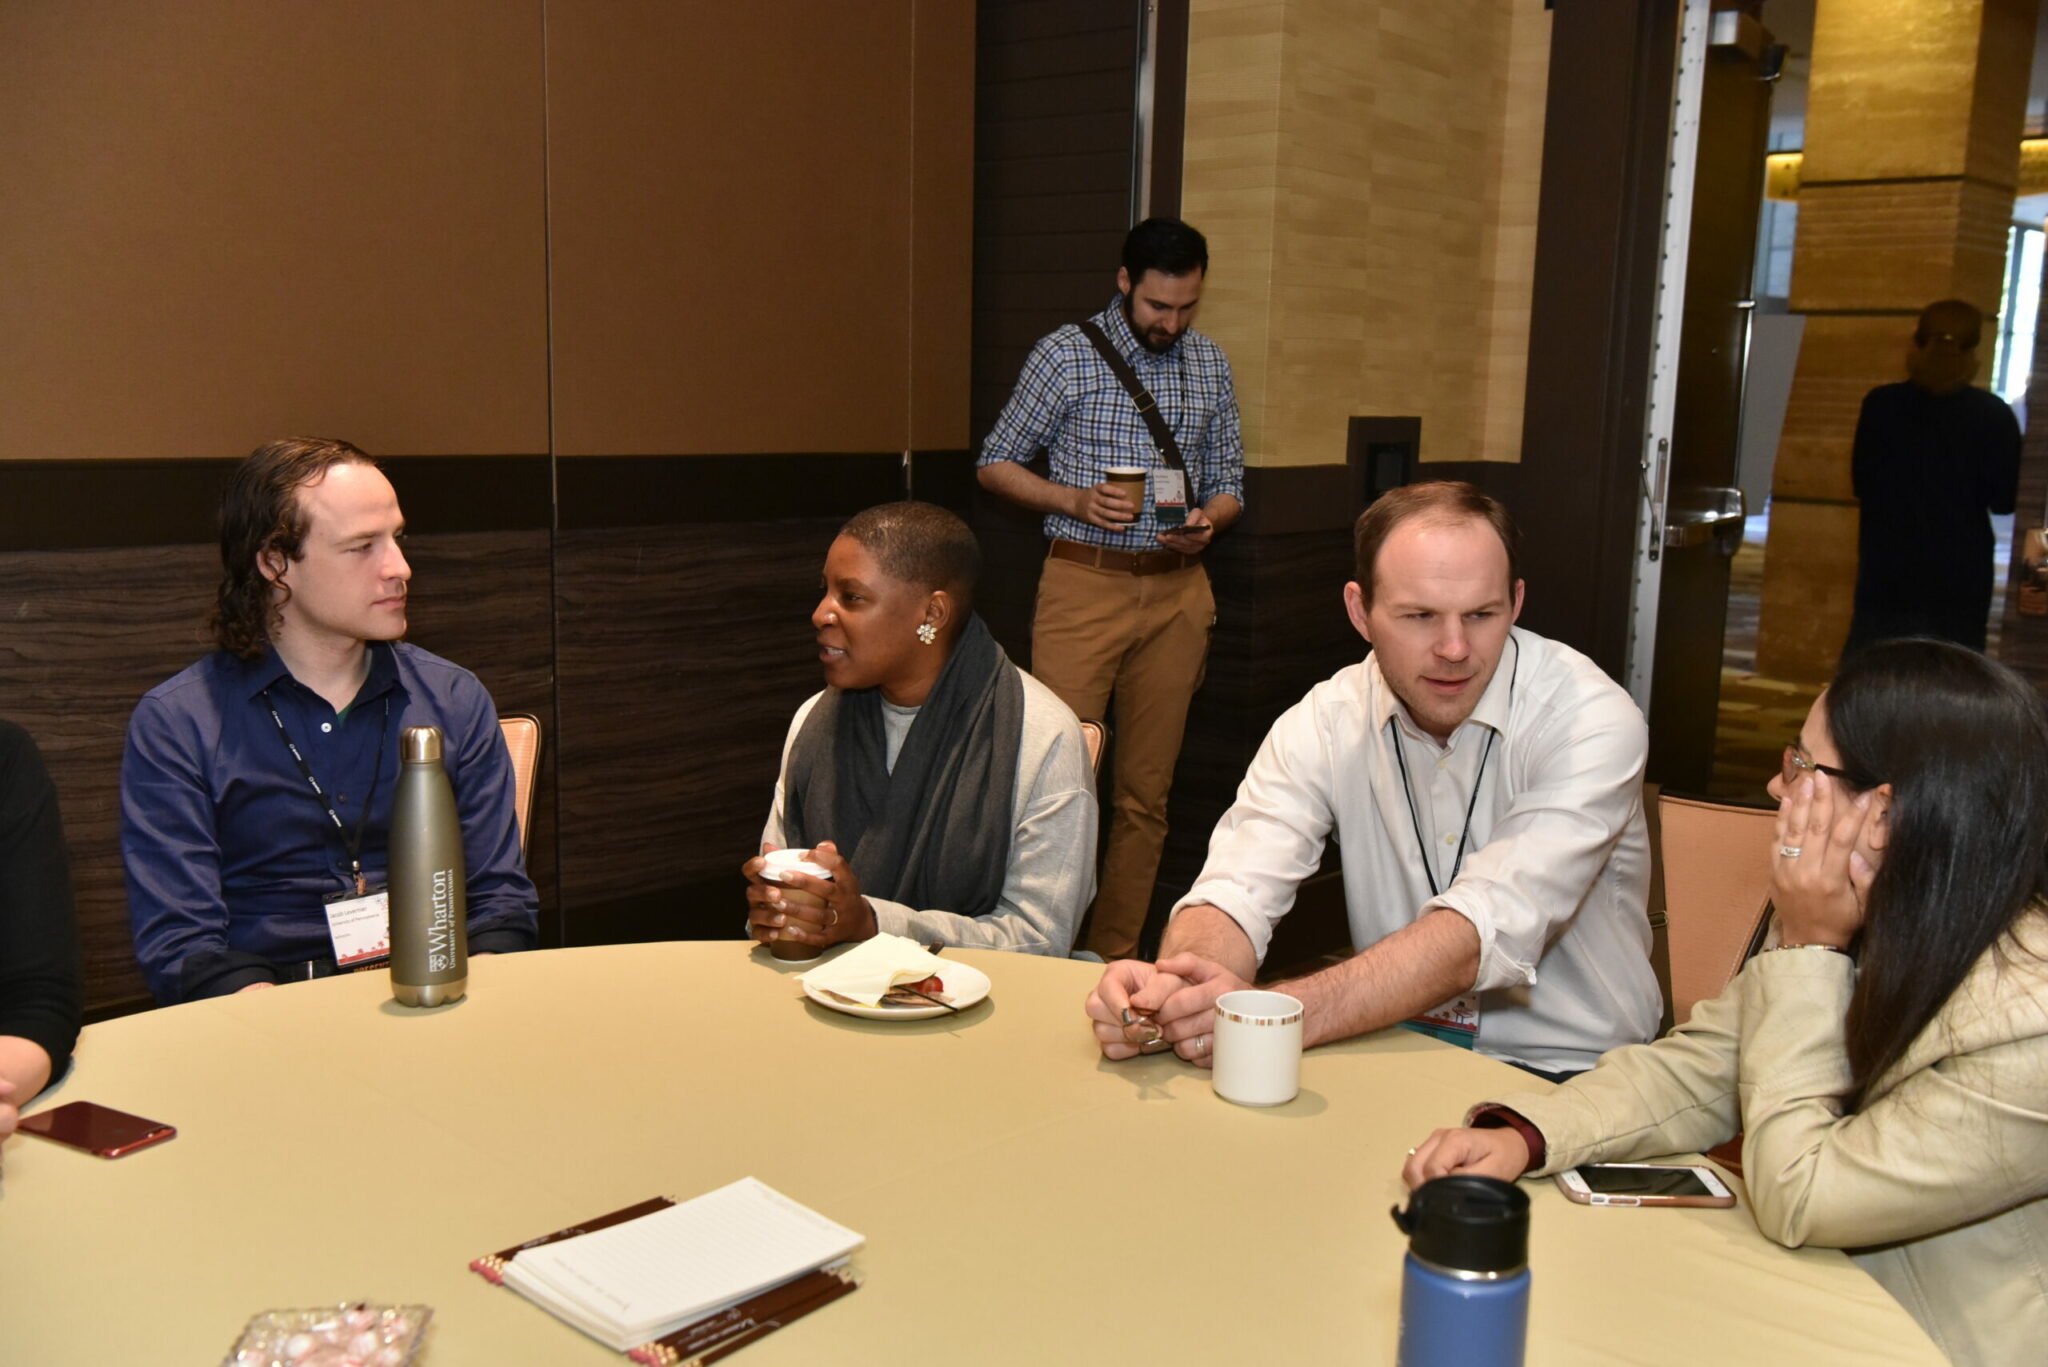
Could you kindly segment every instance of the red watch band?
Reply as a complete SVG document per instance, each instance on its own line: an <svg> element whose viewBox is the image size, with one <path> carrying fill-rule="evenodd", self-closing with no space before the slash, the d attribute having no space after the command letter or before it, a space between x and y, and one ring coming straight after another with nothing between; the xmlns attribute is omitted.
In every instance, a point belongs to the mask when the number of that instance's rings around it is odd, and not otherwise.
<svg viewBox="0 0 2048 1367"><path fill-rule="evenodd" d="M1547 1156L1547 1144L1542 1132L1520 1114L1506 1107L1487 1102L1475 1108L1467 1117L1467 1125L1473 1128L1511 1128L1521 1136L1529 1150L1529 1161L1523 1172L1533 1171L1543 1166Z"/></svg>

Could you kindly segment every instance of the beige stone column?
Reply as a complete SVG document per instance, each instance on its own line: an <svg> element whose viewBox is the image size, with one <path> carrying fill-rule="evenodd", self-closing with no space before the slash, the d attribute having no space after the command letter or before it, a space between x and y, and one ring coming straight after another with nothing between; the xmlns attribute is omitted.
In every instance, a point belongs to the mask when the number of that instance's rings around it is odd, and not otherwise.
<svg viewBox="0 0 2048 1367"><path fill-rule="evenodd" d="M1998 310L2039 0L1818 0L1790 308L1808 318L1777 457L1761 611L1758 672L1773 678L1822 682L1831 675L1850 623L1857 558L1858 514L1851 487L1850 456L1861 399L1874 386L1904 378L1905 350L1918 310L1938 298L1966 298L1990 317Z"/></svg>

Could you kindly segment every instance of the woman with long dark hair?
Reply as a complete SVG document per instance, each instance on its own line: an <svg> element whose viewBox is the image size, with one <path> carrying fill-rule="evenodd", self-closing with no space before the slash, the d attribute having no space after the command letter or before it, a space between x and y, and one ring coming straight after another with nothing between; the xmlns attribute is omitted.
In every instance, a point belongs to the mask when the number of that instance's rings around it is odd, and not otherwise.
<svg viewBox="0 0 2048 1367"><path fill-rule="evenodd" d="M1065 956L1093 890L1096 814L1092 772L1079 722L1056 695L1010 662L971 605L981 559L973 533L956 515L934 505L907 501L870 508L846 523L828 551L812 625L826 688L802 705L792 722L761 848L807 849L831 880L793 873L780 885L762 880L760 857L744 864L753 939L817 949L886 932L929 942Z"/></svg>
<svg viewBox="0 0 2048 1367"><path fill-rule="evenodd" d="M1770 791L1781 802L1773 864L1774 939L1727 987L1662 1040L1609 1053L1596 1068L1547 1093L1513 1094L1473 1109L1465 1128L1437 1131L1413 1151L1402 1176L1412 1186L1445 1174L1544 1175L1579 1165L1704 1150L1740 1132L1751 1211L1762 1232L1781 1244L1844 1247L1905 1306L1956 1363L2036 1361L2048 1339L2048 933L2048 719L2033 689L2009 670L1957 645L1912 639L1872 646L1849 660L1811 712Z"/></svg>

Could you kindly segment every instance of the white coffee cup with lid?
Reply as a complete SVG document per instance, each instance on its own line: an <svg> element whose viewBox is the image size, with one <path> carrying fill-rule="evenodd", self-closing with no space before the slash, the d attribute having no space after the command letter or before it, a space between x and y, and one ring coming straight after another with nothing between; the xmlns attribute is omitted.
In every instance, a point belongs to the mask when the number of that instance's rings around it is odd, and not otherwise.
<svg viewBox="0 0 2048 1367"><path fill-rule="evenodd" d="M799 874L830 881L834 875L810 857L814 851L806 849L779 849L765 853L758 875L763 881L784 885L788 874ZM806 963L820 957L822 951L819 947L793 940L777 940L768 943L769 952L781 962ZM823 905L819 899L792 886L783 891L784 903L804 906Z"/></svg>

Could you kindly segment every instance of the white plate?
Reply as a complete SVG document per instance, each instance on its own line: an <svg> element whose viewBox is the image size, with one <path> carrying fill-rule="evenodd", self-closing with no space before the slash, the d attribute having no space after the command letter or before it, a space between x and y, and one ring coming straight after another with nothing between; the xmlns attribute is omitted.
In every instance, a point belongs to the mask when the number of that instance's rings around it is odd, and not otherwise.
<svg viewBox="0 0 2048 1367"><path fill-rule="evenodd" d="M942 1006L933 1004L911 1007L869 1006L831 995L822 990L813 988L807 978L803 984L805 993L812 1001L829 1009L858 1017L879 1020L919 1020L952 1014ZM991 980L980 970L962 961L942 959L936 973L946 985L946 994L957 1010L964 1011L986 998L991 990Z"/></svg>

